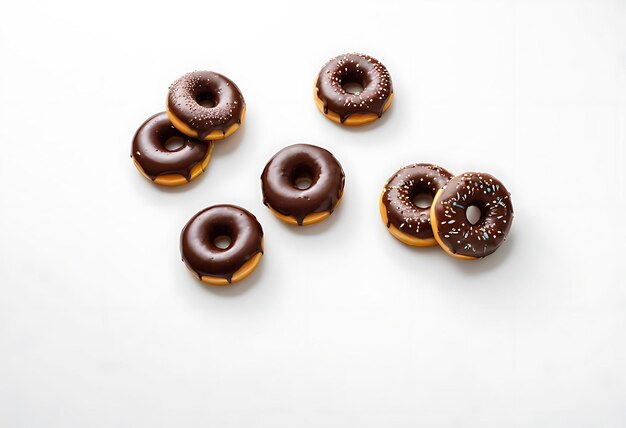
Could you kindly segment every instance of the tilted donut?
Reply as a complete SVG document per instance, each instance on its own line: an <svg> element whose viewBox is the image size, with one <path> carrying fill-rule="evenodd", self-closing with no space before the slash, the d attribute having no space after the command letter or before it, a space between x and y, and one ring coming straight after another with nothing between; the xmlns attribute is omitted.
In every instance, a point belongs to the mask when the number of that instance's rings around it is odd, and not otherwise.
<svg viewBox="0 0 626 428"><path fill-rule="evenodd" d="M330 216L342 197L345 181L345 176L341 166L337 160L329 151L316 146L305 144L296 144L284 148L274 155L264 168L261 179L264 204L280 219L290 224L307 225L319 222ZM298 182L301 178L311 183L308 188L298 188Z"/></svg>
<svg viewBox="0 0 626 428"><path fill-rule="evenodd" d="M388 180L383 189L380 200L380 209L381 217L391 234L403 243L414 246L432 246L437 244L434 238L431 226L430 207L426 208L418 207L414 202L414 198L421 194L427 194L434 198L436 194L454 175L440 166L426 163L419 163L410 165L400 169Z"/></svg>
<svg viewBox="0 0 626 428"><path fill-rule="evenodd" d="M178 79L170 86L167 99L167 113L175 127L186 135L203 140L217 140L225 138L235 132L241 125L245 116L246 106L242 95L238 87L228 78L218 73L207 71L196 71L187 74Z"/></svg>
<svg viewBox="0 0 626 428"><path fill-rule="evenodd" d="M158 184L168 186L175 186L185 184L199 176L206 168L210 159L214 144L210 142L197 140L184 135L174 127L165 112L161 112L147 119L138 129L133 139L131 153L131 157L139 171L147 178ZM170 151L166 146L166 142L173 138L181 139L182 146Z"/></svg>
<svg viewBox="0 0 626 428"><path fill-rule="evenodd" d="M390 107L393 97L393 88L391 79L386 67L377 60L367 55L354 53L337 56L327 62L320 71L315 84L314 99L319 110L330 119L337 123L345 125L363 125L376 120ZM355 83L363 87L363 91L356 93L349 93L343 88L350 83Z"/></svg>
<svg viewBox="0 0 626 428"><path fill-rule="evenodd" d="M240 207L232 205L215 205L201 211L191 218L181 232L180 247L183 261L189 269L202 281L214 285L227 285L240 281L252 273L258 264L263 253L263 230L256 217L246 210ZM217 246L216 239L223 236L230 238L230 245L223 249Z"/></svg>
<svg viewBox="0 0 626 428"><path fill-rule="evenodd" d="M487 256L496 251L505 240L510 229L513 218L513 210L510 194L501 182L494 177L485 173L469 172L452 178L443 189L438 192L433 201L431 208L431 221L435 238L442 248L450 255L464 259L475 259ZM472 206L477 207L481 213L479 220L474 224L470 223L467 217L467 209Z"/></svg>

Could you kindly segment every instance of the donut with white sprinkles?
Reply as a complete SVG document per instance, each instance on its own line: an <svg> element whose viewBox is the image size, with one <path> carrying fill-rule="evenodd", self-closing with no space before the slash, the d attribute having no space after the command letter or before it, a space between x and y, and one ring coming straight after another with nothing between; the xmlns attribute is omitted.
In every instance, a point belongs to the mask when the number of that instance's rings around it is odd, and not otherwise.
<svg viewBox="0 0 626 428"><path fill-rule="evenodd" d="M416 198L423 194L434 198L436 194L454 175L438 165L425 163L411 164L400 169L388 180L383 189L379 202L381 218L391 234L397 239L408 245L415 246L432 246L437 245L433 235L430 216L430 206L420 207L415 202Z"/></svg>
<svg viewBox="0 0 626 428"><path fill-rule="evenodd" d="M174 126L181 132L190 137L202 140L219 140L227 137L236 131L242 125L246 111L246 107L244 99L238 87L229 79L221 74L209 71L196 71L187 74L178 79L170 86L167 98L167 113Z"/></svg>
<svg viewBox="0 0 626 428"><path fill-rule="evenodd" d="M391 78L386 67L376 59L364 54L352 53L338 56L327 62L322 68L317 77L314 90L314 97L317 107L326 117L339 124L351 126L363 125L374 121L381 117L390 106L393 99L393 88Z"/></svg>

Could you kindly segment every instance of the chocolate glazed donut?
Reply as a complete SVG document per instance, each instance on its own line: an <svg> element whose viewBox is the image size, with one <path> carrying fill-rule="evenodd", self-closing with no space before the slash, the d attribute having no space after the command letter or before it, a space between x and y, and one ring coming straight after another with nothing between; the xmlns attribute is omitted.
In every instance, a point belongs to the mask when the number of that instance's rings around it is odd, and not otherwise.
<svg viewBox="0 0 626 428"><path fill-rule="evenodd" d="M215 205L201 211L191 218L181 232L180 245L182 260L191 271L201 280L212 285L227 285L241 280L254 271L263 253L263 230L256 217L246 210L240 207L232 205ZM219 237L226 237L230 239L229 245L225 248L219 248L216 242Z"/></svg>
<svg viewBox="0 0 626 428"><path fill-rule="evenodd" d="M218 73L207 71L197 71L187 74L175 81L170 87L167 99L167 113L175 127L186 135L203 140L217 140L225 138L237 130L244 120L246 108L244 99L238 87L228 78Z"/></svg>
<svg viewBox="0 0 626 428"><path fill-rule="evenodd" d="M314 224L330 216L342 196L345 182L345 176L341 166L337 160L329 151L316 146L305 144L296 144L284 148L274 155L264 168L261 179L264 204L280 219L290 224L305 225ZM311 185L307 188L301 188L297 186L300 179L307 180Z"/></svg>
<svg viewBox="0 0 626 428"><path fill-rule="evenodd" d="M432 246L437 244L434 238L431 226L430 207L422 208L414 204L414 198L421 194L429 195L434 198L436 194L454 175L440 166L426 163L420 163L406 166L395 173L387 182L383 189L380 201L380 209L381 217L392 235L403 243L414 246Z"/></svg>
<svg viewBox="0 0 626 428"><path fill-rule="evenodd" d="M450 180L444 188L437 193L431 207L431 220L436 240L447 253L453 256L464 259L475 259L487 256L496 251L505 240L510 229L513 218L513 209L509 193L502 183L493 176L483 173L470 172L457 176ZM471 224L467 217L467 209L472 206L476 206L481 211L481 216L475 224Z"/></svg>
<svg viewBox="0 0 626 428"><path fill-rule="evenodd" d="M381 117L391 104L393 97L393 88L390 76L385 66L375 59L365 54L352 53L338 56L327 62L320 71L316 81L314 97L318 109L330 119L338 123L346 125L361 125L369 123ZM346 91L345 86L350 83L358 84L364 89L360 92L352 93Z"/></svg>
<svg viewBox="0 0 626 428"><path fill-rule="evenodd" d="M168 186L175 186L185 184L200 175L206 168L210 159L213 148L213 143L190 138L173 127L165 112L156 114L145 121L137 131L132 142L131 157L139 171L145 176L157 184ZM173 138L178 138L183 143L181 147L173 150L167 149L166 142Z"/></svg>

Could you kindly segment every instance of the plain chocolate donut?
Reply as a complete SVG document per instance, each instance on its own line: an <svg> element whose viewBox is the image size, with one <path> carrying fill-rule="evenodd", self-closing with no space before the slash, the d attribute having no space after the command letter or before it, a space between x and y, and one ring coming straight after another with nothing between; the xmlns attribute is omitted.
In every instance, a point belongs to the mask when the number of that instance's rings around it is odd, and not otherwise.
<svg viewBox="0 0 626 428"><path fill-rule="evenodd" d="M324 219L332 213L342 196L345 182L345 175L339 162L329 151L313 145L305 144L295 144L282 149L272 157L265 167L261 176L263 202L280 218L289 223L301 225L313 224ZM297 187L297 181L300 177L310 180L310 187L303 189Z"/></svg>
<svg viewBox="0 0 626 428"><path fill-rule="evenodd" d="M213 142L201 141L189 137L175 129L165 112L161 112L154 115L148 119L140 126L135 135L132 142L131 156L136 166L142 174L157 184L174 186L187 183L204 171L209 161L213 147ZM173 150L166 149L166 142L173 137L180 138L183 143L181 147Z"/></svg>
<svg viewBox="0 0 626 428"><path fill-rule="evenodd" d="M263 231L261 226L254 215L242 208L234 205L217 205L207 208L194 215L181 231L180 246L182 258L187 267L202 281L215 285L227 285L240 280L244 278L252 272L258 263L263 252ZM215 242L219 236L227 236L230 240L230 244L224 249L217 246Z"/></svg>

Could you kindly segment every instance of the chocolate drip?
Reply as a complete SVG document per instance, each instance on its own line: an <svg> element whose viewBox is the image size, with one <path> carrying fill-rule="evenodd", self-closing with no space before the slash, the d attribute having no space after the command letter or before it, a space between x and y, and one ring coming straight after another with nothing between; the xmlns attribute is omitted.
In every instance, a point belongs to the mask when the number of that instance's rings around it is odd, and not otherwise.
<svg viewBox="0 0 626 428"><path fill-rule="evenodd" d="M132 143L131 158L134 158L144 171L153 181L160 175L173 174L180 174L190 181L193 168L204 160L210 149L212 143L198 140L189 137L174 128L165 111L156 114L148 119L140 126L135 135ZM165 146L166 141L174 137L181 138L184 142L182 146L174 150L168 150Z"/></svg>
<svg viewBox="0 0 626 428"><path fill-rule="evenodd" d="M328 114L329 110L338 114L342 123L351 115L356 113L365 114L375 114L382 117L386 103L393 92L391 79L386 67L377 60L367 55L354 53L337 56L324 65L320 72L316 83L317 95L324 105L324 113ZM357 83L363 87L363 91L354 94L346 92L343 86L349 83Z"/></svg>
<svg viewBox="0 0 626 428"><path fill-rule="evenodd" d="M244 99L238 87L228 78L218 73L207 71L196 71L187 74L175 81L170 87L167 100L167 108L171 112L191 129L198 133L198 138L203 140L207 136L216 130L221 130L224 135L233 124L240 124L245 106ZM206 101L215 106L205 107L199 103Z"/></svg>
<svg viewBox="0 0 626 428"><path fill-rule="evenodd" d="M196 273L199 277L208 276L224 278L231 284L233 275L248 261L258 254L262 253L263 231L255 216L248 211L240 207L232 205L215 205L201 211L191 218L181 232L180 244L182 259L189 269ZM217 247L214 242L216 238L223 235L228 236L231 240L230 245L224 249Z"/></svg>
<svg viewBox="0 0 626 428"><path fill-rule="evenodd" d="M436 165L423 163L406 166L395 173L386 183L382 199L388 218L387 227L394 225L399 231L421 239L428 239L433 238L433 232L431 227L430 208L420 208L412 201L418 194L427 194L433 196L454 176L449 171Z"/></svg>
<svg viewBox="0 0 626 428"><path fill-rule="evenodd" d="M272 157L265 167L261 177L264 204L281 214L295 218L300 226L308 214L330 211L332 213L343 192L345 181L345 176L341 166L337 160L329 151L316 146L305 144L295 144L282 149ZM299 189L296 185L296 180L300 177L305 177L311 180L311 186L306 189Z"/></svg>
<svg viewBox="0 0 626 428"><path fill-rule="evenodd" d="M502 183L493 176L483 173L470 172L458 176L449 181L440 194L434 206L434 214L437 222L438 236L439 240L448 247L452 253L477 258L484 257L493 253L505 241L513 219L513 209L509 193ZM471 205L480 208L481 216L478 222L473 225L467 220L466 211Z"/></svg>

